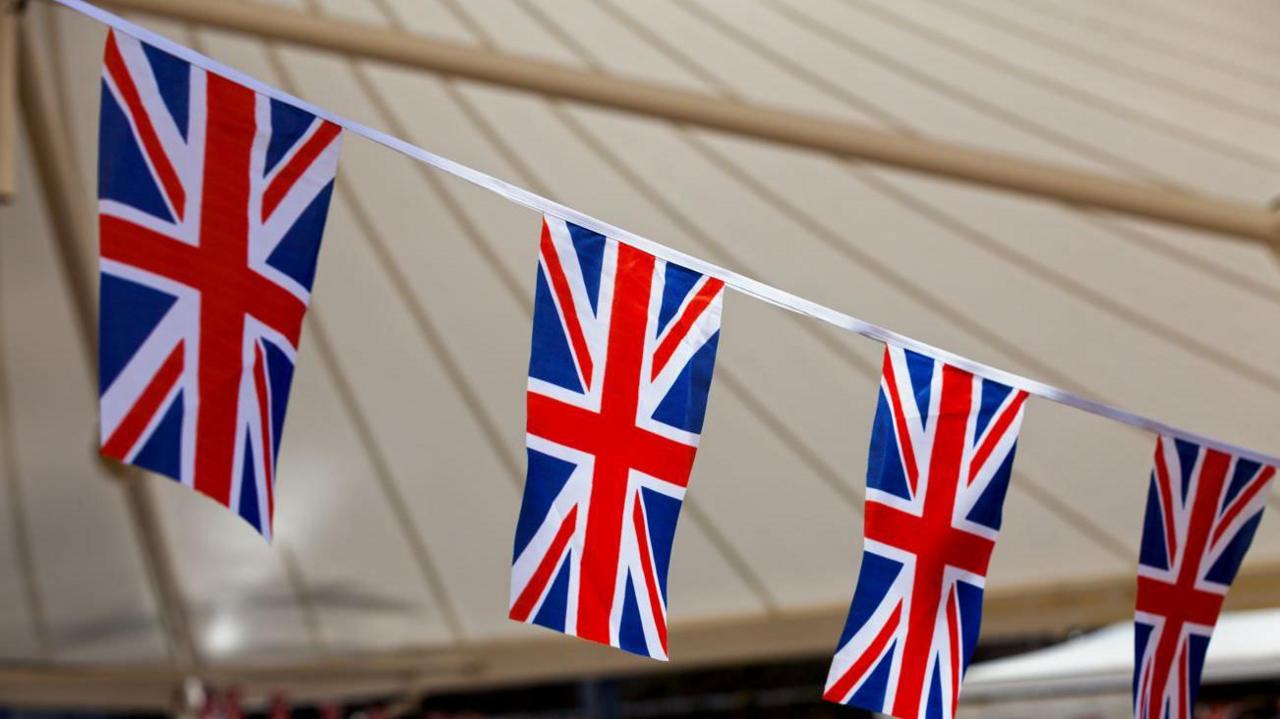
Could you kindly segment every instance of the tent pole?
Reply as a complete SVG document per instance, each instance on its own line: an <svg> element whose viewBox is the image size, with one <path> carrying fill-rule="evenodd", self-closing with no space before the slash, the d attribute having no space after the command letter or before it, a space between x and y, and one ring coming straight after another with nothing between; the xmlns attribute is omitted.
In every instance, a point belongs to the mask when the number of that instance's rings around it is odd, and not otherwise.
<svg viewBox="0 0 1280 719"><path fill-rule="evenodd" d="M47 213L52 225L57 254L72 298L78 336L87 358L96 357L95 327L96 309L90 293L95 281L95 268L84 261L94 236L87 222L89 205L85 200L70 156L70 142L56 132L56 104L45 91L50 85L41 74L36 44L28 26L17 27L19 71L18 76L18 96ZM200 657L169 553L143 473L135 468L109 465L109 471L120 479L148 578L165 630L172 657L178 671L184 673L198 670Z"/></svg>
<svg viewBox="0 0 1280 719"><path fill-rule="evenodd" d="M0 204L10 204L16 191L17 93L17 17L23 6L15 0L0 0Z"/></svg>
<svg viewBox="0 0 1280 719"><path fill-rule="evenodd" d="M742 104L653 84L581 71L546 62L490 52L242 0L102 0L113 8L252 34L264 37L620 110L973 183L1080 206L1129 214L1275 245L1280 243L1280 215L1250 204L1140 184L1098 174L1036 162L1010 155L762 106Z"/></svg>

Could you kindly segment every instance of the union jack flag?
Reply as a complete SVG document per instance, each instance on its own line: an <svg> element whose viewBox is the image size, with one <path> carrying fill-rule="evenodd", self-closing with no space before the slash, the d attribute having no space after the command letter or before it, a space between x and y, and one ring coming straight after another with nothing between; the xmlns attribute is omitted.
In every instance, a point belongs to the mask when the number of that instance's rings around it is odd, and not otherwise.
<svg viewBox="0 0 1280 719"><path fill-rule="evenodd" d="M341 138L339 127L204 70L114 30L106 41L101 108L99 174L100 266L100 378L101 450L104 455L169 476L233 509L267 538L271 536L275 466L297 349L337 166Z"/></svg>
<svg viewBox="0 0 1280 719"><path fill-rule="evenodd" d="M977 640L986 572L998 533L1027 394L911 351L887 346L868 462L863 559L850 611L828 678L824 698L903 718L954 716L961 680Z"/></svg>
<svg viewBox="0 0 1280 719"><path fill-rule="evenodd" d="M510 617L661 660L667 657L667 573L676 523L695 457L714 368L724 284L563 220L545 217L541 236L527 402L527 478L514 541Z"/></svg>
<svg viewBox="0 0 1280 719"><path fill-rule="evenodd" d="M1224 599L1260 523L1266 500L1266 488L1276 468L1162 435L1157 440L1141 545L1135 620L1134 716L1138 719L1189 719L1193 713L1206 651Z"/></svg>

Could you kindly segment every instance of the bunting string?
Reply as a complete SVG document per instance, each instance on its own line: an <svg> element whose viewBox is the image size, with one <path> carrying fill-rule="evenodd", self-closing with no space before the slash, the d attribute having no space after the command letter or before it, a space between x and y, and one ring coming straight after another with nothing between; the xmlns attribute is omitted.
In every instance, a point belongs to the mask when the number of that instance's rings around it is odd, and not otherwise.
<svg viewBox="0 0 1280 719"><path fill-rule="evenodd" d="M221 75L261 94L295 106L355 134L493 192L513 202L616 239L653 256L719 280L740 293L799 314L816 319L876 341L931 357L973 374L1046 399L1154 433L1183 440L1268 465L1280 465L1280 458L1191 432L1150 417L1131 412L1034 379L973 360L818 303L625 230L543 196L303 100L83 0L51 0L53 2L174 55L209 72Z"/></svg>

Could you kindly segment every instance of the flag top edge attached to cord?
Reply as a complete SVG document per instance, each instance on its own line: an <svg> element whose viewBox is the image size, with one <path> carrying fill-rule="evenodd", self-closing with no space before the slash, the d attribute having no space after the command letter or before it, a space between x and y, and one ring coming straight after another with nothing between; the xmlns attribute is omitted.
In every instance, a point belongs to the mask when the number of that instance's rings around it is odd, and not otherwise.
<svg viewBox="0 0 1280 719"><path fill-rule="evenodd" d="M1160 421L1081 396L1058 387L973 360L882 327L674 249L598 219L533 192L308 102L83 0L51 0L56 3L163 50L208 71L222 75L261 94L295 106L365 138L486 189L527 208L563 219L626 243L649 254L723 281L727 286L756 299L882 342L927 355L979 376L1026 391L1031 394L1157 434L1170 435L1266 464L1280 466L1280 458L1185 430Z"/></svg>

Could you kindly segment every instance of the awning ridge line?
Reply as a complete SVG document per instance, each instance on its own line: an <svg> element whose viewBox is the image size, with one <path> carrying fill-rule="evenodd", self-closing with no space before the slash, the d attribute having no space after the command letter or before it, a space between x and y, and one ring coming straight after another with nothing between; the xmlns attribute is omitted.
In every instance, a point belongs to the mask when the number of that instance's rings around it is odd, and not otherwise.
<svg viewBox="0 0 1280 719"><path fill-rule="evenodd" d="M292 105L372 141L490 191L527 208L556 217L626 243L649 254L719 280L744 295L876 340L935 358L976 375L1005 384L1043 398L1157 434L1171 436L1260 463L1280 466L1280 458L1196 433L1022 375L994 367L907 336L667 246L601 220L529 190L298 98L84 0L51 0L56 3L167 52L205 70L226 77L258 93Z"/></svg>

